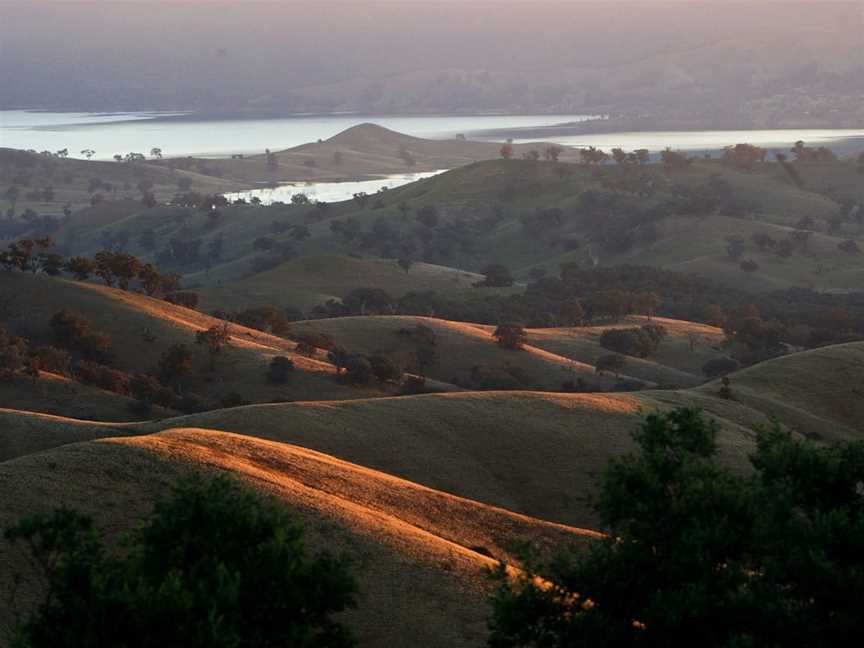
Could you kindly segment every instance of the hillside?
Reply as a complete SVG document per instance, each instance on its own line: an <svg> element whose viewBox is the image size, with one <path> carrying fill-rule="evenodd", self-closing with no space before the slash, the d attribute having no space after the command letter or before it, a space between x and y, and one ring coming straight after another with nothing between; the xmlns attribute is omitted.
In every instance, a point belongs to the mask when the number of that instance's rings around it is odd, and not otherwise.
<svg viewBox="0 0 864 648"><path fill-rule="evenodd" d="M465 139L425 139L402 134L372 123L361 123L327 139L275 152L276 167L268 166L266 156L262 154L236 159L223 159L207 160L205 164L209 172L236 183L255 185L265 179L269 182L307 181L311 182L332 181L380 176L399 173L432 171L459 167L470 163L499 157L501 143L473 141ZM532 149L543 150L548 144L517 144L514 149L517 156ZM575 160L576 152L571 152L568 157Z"/></svg>
<svg viewBox="0 0 864 648"><path fill-rule="evenodd" d="M471 646L483 638L485 623L485 596L489 585L482 568L495 564L492 557L512 559L509 547L528 539L549 546L581 541L592 533L528 518L436 491L298 447L201 429L177 429L146 437L135 437L78 444L0 464L0 483L6 496L0 506L0 525L43 508L45 504L73 506L95 516L98 526L117 532L131 527L170 481L196 470L225 472L284 502L305 527L311 547L346 553L357 563L361 589L358 610L348 615L347 622L356 629L363 646L397 645L409 634L425 646ZM12 573L24 567L20 557L0 541L0 563L8 566L0 577L5 588ZM9 608L0 611L0 623L9 623ZM24 594L31 583L25 577Z"/></svg>
<svg viewBox="0 0 864 648"><path fill-rule="evenodd" d="M560 394L532 392L470 392L345 401L255 405L202 413L154 422L119 426L86 422L10 410L1 413L9 442L0 461L60 445L68 433L68 441L136 433L140 434L179 427L192 427L228 431L309 448L440 490L537 517L588 527L594 518L581 495L592 490L594 477L609 458L633 448L630 434L641 411L682 406L697 406L722 424L718 441L723 459L730 465L744 469L755 438L751 428L775 414L789 428L811 437L825 439L860 438L864 401L857 392L864 379L864 366L860 362L864 344L854 343L789 355L731 375L733 399L720 399L716 382L693 390L653 390L624 394ZM843 357L839 370L819 388L812 387L812 370Z"/></svg>
<svg viewBox="0 0 864 648"><path fill-rule="evenodd" d="M340 299L355 288L368 287L380 288L397 298L414 291L434 291L447 295L463 295L473 293L473 284L483 279L482 275L427 263L415 263L406 271L399 267L395 260L375 259L361 259L345 256L318 255L303 257L283 263L273 269L236 281L213 283L212 279L206 284L196 289L200 294L203 308L235 310L265 305L290 306L306 311L331 299ZM192 286L197 279L205 277L193 276L188 280Z"/></svg>
<svg viewBox="0 0 864 648"><path fill-rule="evenodd" d="M161 354L172 345L183 344L192 350L194 357L194 371L182 380L182 389L216 401L234 392L248 401L267 402L279 400L346 398L384 394L377 390L350 387L336 380L334 367L324 361L293 353L295 344L284 339L238 325L229 325L230 339L228 346L219 354L212 369L203 349L195 343L195 333L222 323L205 314L142 295L91 283L15 273L4 275L0 294L11 297L17 316L3 323L14 333L43 344L54 343L49 319L62 309L79 312L91 320L94 328L111 335L111 365L126 372L155 371ZM269 362L276 355L288 356L296 365L288 384L276 386L267 382L266 373ZM87 418L99 418L98 411Z"/></svg>
<svg viewBox="0 0 864 648"><path fill-rule="evenodd" d="M472 383L472 372L477 366L496 370L516 369L515 380L526 388L562 391L562 383L582 379L599 390L608 389L617 381L611 374L597 374L593 366L598 358L612 352L601 347L598 340L604 330L637 326L646 322L645 318L633 317L613 326L528 329L528 345L521 351L501 349L491 335L496 327L455 322L428 317L396 316L359 317L355 316L292 323L293 330L326 333L350 351L381 354L394 359L404 367L414 367L416 344L408 333L419 324L431 328L436 336L436 362L426 370L429 376L441 381L477 387L482 385ZM669 330L654 359L629 358L620 375L649 383L687 387L702 383L701 366L709 359L720 354L712 348L723 340L723 332L713 327L659 318L657 322ZM689 333L694 336L694 350L690 351Z"/></svg>

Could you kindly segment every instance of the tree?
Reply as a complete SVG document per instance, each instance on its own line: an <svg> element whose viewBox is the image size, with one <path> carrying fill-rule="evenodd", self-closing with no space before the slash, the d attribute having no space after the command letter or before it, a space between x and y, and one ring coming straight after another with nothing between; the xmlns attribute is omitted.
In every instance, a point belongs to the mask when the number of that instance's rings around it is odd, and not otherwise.
<svg viewBox="0 0 864 648"><path fill-rule="evenodd" d="M736 473L716 463L718 425L691 408L648 414L633 436L639 452L611 460L601 476L595 508L607 533L577 553L560 555L548 562L532 564L514 577L501 567L498 572L500 586L494 597L489 647L608 648L615 646L703 646L710 648L757 646L845 646L849 637L864 636L864 624L855 595L864 584L859 545L864 529L861 485L864 481L864 445L860 442L824 446L795 439L775 425L758 430L757 448L751 459L755 475Z"/></svg>
<svg viewBox="0 0 864 648"><path fill-rule="evenodd" d="M726 236L725 240L726 242L726 250L730 259L735 260L739 260L743 254L746 248L745 240L742 236L735 234Z"/></svg>
<svg viewBox="0 0 864 648"><path fill-rule="evenodd" d="M850 254L857 255L861 254L861 249L857 242L851 239L847 239L837 245L838 249L846 253Z"/></svg>
<svg viewBox="0 0 864 648"><path fill-rule="evenodd" d="M276 384L285 384L288 380L295 369L295 365L291 359L284 356L274 356L268 367L267 377L269 382Z"/></svg>
<svg viewBox="0 0 864 648"><path fill-rule="evenodd" d="M16 626L13 644L28 648L67 646L209 646L215 648L242 646L290 646L298 648L345 648L355 645L349 631L331 616L354 606L357 587L346 559L324 554L310 557L303 541L303 531L276 500L265 498L224 477L187 479L176 484L168 497L157 502L150 517L131 534L123 553L112 552L90 518L67 508L25 519L5 531L6 539L26 545L46 584L45 595L31 615Z"/></svg>
<svg viewBox="0 0 864 648"><path fill-rule="evenodd" d="M749 274L753 273L759 269L759 265L754 260L750 259L746 259L741 261L739 265L741 270Z"/></svg>
<svg viewBox="0 0 864 648"><path fill-rule="evenodd" d="M162 159L163 155L162 149L157 147L153 147L155 148L151 148L150 154L152 158L158 159Z"/></svg>
<svg viewBox="0 0 864 648"><path fill-rule="evenodd" d="M94 359L103 358L109 353L111 340L108 334L93 329L90 320L78 312L70 311L64 309L54 314L50 320L50 324L56 344L60 347L79 352L87 359Z"/></svg>
<svg viewBox="0 0 864 648"><path fill-rule="evenodd" d="M163 277L151 263L147 263L142 265L138 273L138 277L142 287L148 296L152 296L160 290L163 284Z"/></svg>
<svg viewBox="0 0 864 648"><path fill-rule="evenodd" d="M397 260L397 265L407 274L409 273L410 269L413 265L413 260L405 258L401 258Z"/></svg>
<svg viewBox="0 0 864 648"><path fill-rule="evenodd" d="M560 155L564 150L562 147L553 144L547 147L544 151L544 158L548 161L557 162Z"/></svg>
<svg viewBox="0 0 864 648"><path fill-rule="evenodd" d="M598 357L595 363L595 371L597 374L601 374L605 372L611 372L618 376L625 365L627 359L623 356L618 354L609 354Z"/></svg>
<svg viewBox="0 0 864 648"><path fill-rule="evenodd" d="M73 275L75 279L82 281L87 280L96 270L96 264L92 259L81 256L71 257L66 263L65 269Z"/></svg>
<svg viewBox="0 0 864 648"><path fill-rule="evenodd" d="M702 372L707 378L712 379L719 377L737 370L740 366L739 362L729 357L722 356L708 361L702 366Z"/></svg>
<svg viewBox="0 0 864 648"><path fill-rule="evenodd" d="M509 142L509 141L502 145L499 152L501 157L508 160L512 158L514 151L512 144L513 143Z"/></svg>
<svg viewBox="0 0 864 648"><path fill-rule="evenodd" d="M500 323L492 335L499 347L512 350L521 350L527 342L527 334L523 326L518 323Z"/></svg>
<svg viewBox="0 0 864 648"><path fill-rule="evenodd" d="M85 157L89 160L95 155L95 151L91 149L84 149L80 151L80 154Z"/></svg>
<svg viewBox="0 0 864 648"><path fill-rule="evenodd" d="M513 278L508 267L501 264L490 264L481 269L481 273L485 275L485 279L480 285L486 287L505 287L512 286L514 282Z"/></svg>
<svg viewBox="0 0 864 648"><path fill-rule="evenodd" d="M229 345L230 339L230 332L227 322L209 327L208 329L196 332L195 339L196 344L203 346L206 350L209 357L211 371L215 369L215 363L216 359L222 352L225 347Z"/></svg>
<svg viewBox="0 0 864 648"><path fill-rule="evenodd" d="M371 288L363 287L354 289L343 297L343 303L348 308L351 313L363 315L372 314L380 315L392 311L394 300L387 292L379 288Z"/></svg>
<svg viewBox="0 0 864 648"><path fill-rule="evenodd" d="M769 235L763 232L758 232L751 235L751 240L757 247L760 251L764 252L770 248L774 248L777 242Z"/></svg>
<svg viewBox="0 0 864 648"><path fill-rule="evenodd" d="M351 355L346 359L345 366L345 378L349 383L359 385L368 384L374 376L373 368L368 358L362 355Z"/></svg>
<svg viewBox="0 0 864 648"><path fill-rule="evenodd" d="M390 382L398 382L401 378L403 373L401 368L394 362L385 356L377 354L368 358L373 373L378 380L383 383Z"/></svg>
<svg viewBox="0 0 864 648"><path fill-rule="evenodd" d="M191 352L186 345L180 344L175 344L168 348L160 357L158 364L158 370L159 378L162 383L174 385L175 391L179 391L179 379L191 373L193 368L193 357Z"/></svg>

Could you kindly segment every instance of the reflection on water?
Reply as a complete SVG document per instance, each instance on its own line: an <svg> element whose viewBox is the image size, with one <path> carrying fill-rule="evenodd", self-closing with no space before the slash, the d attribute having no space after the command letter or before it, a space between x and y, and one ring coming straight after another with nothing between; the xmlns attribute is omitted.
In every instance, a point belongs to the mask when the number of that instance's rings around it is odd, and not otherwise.
<svg viewBox="0 0 864 648"><path fill-rule="evenodd" d="M442 173L444 170L403 174L395 174L371 180L343 182L289 183L272 188L258 189L224 194L231 201L241 198L249 201L256 196L265 205L279 202L290 203L293 195L301 193L307 196L311 201L336 202L352 199L355 194L360 193L373 194L380 191L393 188Z"/></svg>

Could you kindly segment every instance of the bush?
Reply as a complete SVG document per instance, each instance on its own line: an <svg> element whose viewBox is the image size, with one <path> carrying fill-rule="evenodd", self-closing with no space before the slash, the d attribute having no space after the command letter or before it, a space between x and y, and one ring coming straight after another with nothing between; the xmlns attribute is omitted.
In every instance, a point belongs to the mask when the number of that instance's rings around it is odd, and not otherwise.
<svg viewBox="0 0 864 648"><path fill-rule="evenodd" d="M527 334L523 326L518 323L503 323L498 325L492 335L499 347L512 350L520 350L527 342Z"/></svg>
<svg viewBox="0 0 864 648"><path fill-rule="evenodd" d="M283 384L287 383L295 368L293 361L285 356L274 356L268 367L267 377L269 382L276 384Z"/></svg>
<svg viewBox="0 0 864 648"><path fill-rule="evenodd" d="M132 533L123 553L110 552L89 518L66 508L31 517L6 530L5 538L27 544L42 572L48 593L32 614L15 627L13 645L31 648L90 646L123 646L134 648L153 646L179 646L225 648L240 646L277 646L339 648L355 645L348 631L331 616L355 605L356 584L345 559L326 555L310 556L303 542L303 533L278 503L248 491L222 476L208 481L193 478L174 487L170 497L157 503L149 520Z"/></svg>
<svg viewBox="0 0 864 648"><path fill-rule="evenodd" d="M600 338L600 344L605 348L622 354L644 358L654 354L657 350L666 333L665 328L661 325L652 323L639 327L620 329L611 329L604 331Z"/></svg>
<svg viewBox="0 0 864 648"><path fill-rule="evenodd" d="M737 370L740 366L739 362L729 357L718 357L710 360L705 363L702 368L702 372L707 378L711 379L719 377Z"/></svg>
<svg viewBox="0 0 864 648"><path fill-rule="evenodd" d="M755 475L738 474L715 463L718 425L691 408L648 414L633 436L639 452L611 460L602 474L596 508L607 534L576 553L564 554L545 564L532 563L515 579L501 565L488 645L497 648L521 647L704 646L708 648L771 646L845 646L850 637L864 637L864 622L857 599L864 584L860 542L864 534L864 443L846 443L827 447L796 439L775 426L758 430L757 450L751 457Z"/></svg>

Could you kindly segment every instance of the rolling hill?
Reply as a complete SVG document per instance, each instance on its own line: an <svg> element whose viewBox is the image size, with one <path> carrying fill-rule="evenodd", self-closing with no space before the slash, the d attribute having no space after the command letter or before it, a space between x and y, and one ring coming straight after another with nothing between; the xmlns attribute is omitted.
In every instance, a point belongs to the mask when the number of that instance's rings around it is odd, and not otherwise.
<svg viewBox="0 0 864 648"><path fill-rule="evenodd" d="M7 274L0 286L0 294L11 296L17 316L4 324L13 332L43 344L54 343L49 321L56 312L65 309L81 313L91 320L94 328L111 335L111 365L126 372L155 371L160 355L173 344L185 344L195 355L193 371L182 383L183 389L215 402L234 392L248 401L268 402L278 400L346 398L384 394L378 390L350 387L335 379L335 368L325 361L293 353L296 343L235 324L229 325L230 341L211 368L205 352L194 341L197 332L223 323L213 317L157 299L92 283L21 274ZM294 362L295 369L288 384L275 386L266 381L268 363L276 354L288 357ZM98 409L88 418L98 418Z"/></svg>
<svg viewBox="0 0 864 648"><path fill-rule="evenodd" d="M224 472L282 501L305 526L308 542L315 548L345 553L354 560L362 586L358 610L348 615L347 622L355 628L363 645L377 646L394 645L409 635L429 646L473 646L483 635L488 583L482 568L494 565L494 558L511 559L511 547L526 539L548 546L579 542L593 533L536 520L436 491L305 449L226 433L195 429L172 429L152 436L119 438L76 444L0 464L0 483L6 496L0 506L0 526L46 507L66 504L93 515L98 526L115 533L132 527L171 481L196 471ZM9 587L11 575L22 569L26 578L18 596L33 593L23 556L2 541L0 545L0 587ZM0 613L0 623L7 624L13 611L5 606Z"/></svg>

